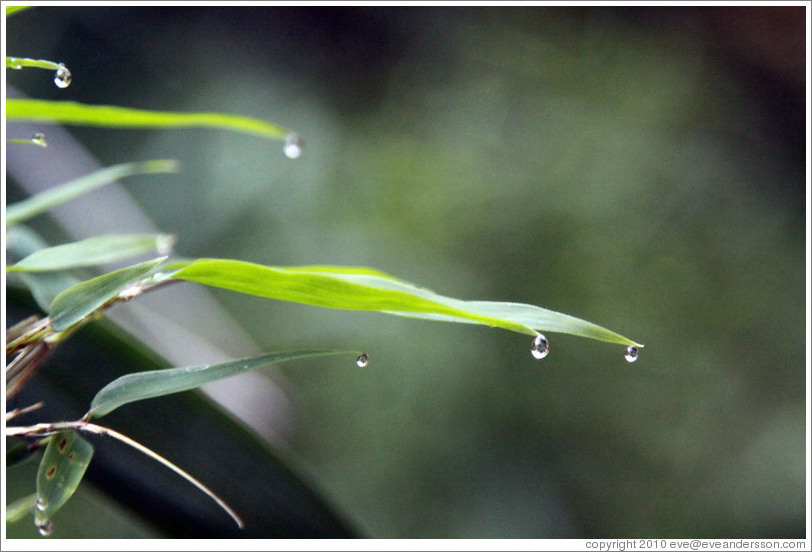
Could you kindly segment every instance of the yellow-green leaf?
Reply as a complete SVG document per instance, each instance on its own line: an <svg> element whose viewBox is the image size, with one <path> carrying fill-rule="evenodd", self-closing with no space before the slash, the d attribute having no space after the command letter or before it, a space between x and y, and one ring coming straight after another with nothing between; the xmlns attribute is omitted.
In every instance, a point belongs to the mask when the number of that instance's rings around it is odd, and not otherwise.
<svg viewBox="0 0 812 552"><path fill-rule="evenodd" d="M481 324L533 335L541 331L566 333L603 341L641 347L638 343L605 328L578 318L532 305L505 302L465 301L444 296L369 268L327 267L271 267L240 261L217 259L200 259L185 265L173 273L171 277L248 294L329 308L383 312L415 318Z"/></svg>
<svg viewBox="0 0 812 552"><path fill-rule="evenodd" d="M10 99L6 99L6 116L8 120L43 123L56 123L66 125L117 128L169 128L200 127L213 128L257 135L262 137L283 140L294 134L290 130L278 125L259 119L238 115L209 112L173 112L136 109L117 106L84 104L70 101L56 101L29 99Z"/></svg>

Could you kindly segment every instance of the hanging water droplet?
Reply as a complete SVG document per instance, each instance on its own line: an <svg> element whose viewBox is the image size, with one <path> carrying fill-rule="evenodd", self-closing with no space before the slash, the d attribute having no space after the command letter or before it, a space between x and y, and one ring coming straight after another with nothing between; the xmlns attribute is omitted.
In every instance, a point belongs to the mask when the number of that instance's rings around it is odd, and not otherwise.
<svg viewBox="0 0 812 552"><path fill-rule="evenodd" d="M47 147L47 138L45 134L41 132L36 132L32 137L31 142L36 145L43 147Z"/></svg>
<svg viewBox="0 0 812 552"><path fill-rule="evenodd" d="M639 351L637 347L632 346L628 346L625 351L624 357L627 362L631 363L636 361L639 355Z"/></svg>
<svg viewBox="0 0 812 552"><path fill-rule="evenodd" d="M61 88L65 88L69 86L71 82L72 78L71 72L69 70L64 64L60 64L55 74L54 82L57 86Z"/></svg>
<svg viewBox="0 0 812 552"><path fill-rule="evenodd" d="M161 255L170 255L172 251L175 241L175 235L160 235L156 241L156 251Z"/></svg>
<svg viewBox="0 0 812 552"><path fill-rule="evenodd" d="M546 357L549 353L549 342L545 336L540 334L534 338L531 347L531 353L535 359L540 360Z"/></svg>
<svg viewBox="0 0 812 552"><path fill-rule="evenodd" d="M296 159L302 155L304 146L302 138L298 134L292 133L286 137L283 151L286 156L291 159Z"/></svg>
<svg viewBox="0 0 812 552"><path fill-rule="evenodd" d="M367 366L369 363L369 355L366 353L362 353L356 358L356 362L357 366L362 368Z"/></svg>
<svg viewBox="0 0 812 552"><path fill-rule="evenodd" d="M42 522L36 521L35 523L37 527L40 534L46 537L50 536L53 532L54 528L54 524L52 520L47 520Z"/></svg>
<svg viewBox="0 0 812 552"><path fill-rule="evenodd" d="M36 509L40 511L45 511L48 505L47 501L45 498L39 497L36 501Z"/></svg>

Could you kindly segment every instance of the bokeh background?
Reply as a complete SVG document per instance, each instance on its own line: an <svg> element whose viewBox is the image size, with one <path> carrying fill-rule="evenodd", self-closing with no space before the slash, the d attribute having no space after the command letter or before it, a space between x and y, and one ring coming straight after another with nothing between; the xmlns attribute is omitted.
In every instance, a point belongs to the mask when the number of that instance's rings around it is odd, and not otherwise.
<svg viewBox="0 0 812 552"><path fill-rule="evenodd" d="M8 21L8 54L62 61L73 71L73 84L61 91L42 70L7 72L8 83L29 96L164 110L226 111L267 119L300 132L306 153L294 161L283 156L281 143L211 130L131 131L73 128L67 131L103 165L153 158L176 157L185 167L180 175L144 177L122 187L159 229L176 235L179 255L228 257L275 265L330 264L371 266L453 297L532 303L585 318L646 344L637 363L627 365L620 346L549 333L552 353L542 361L532 359L528 337L487 328L318 309L217 292L211 294L234 318L234 327L263 351L312 346L367 350L373 361L363 370L342 358L292 365L264 375L285 391L283 405L258 429L309 474L318 490L367 536L383 538L804 537L807 517L805 267L807 189L805 174L806 8L426 8L203 8L35 8ZM236 356L247 353L215 328L203 336ZM150 535L122 511L117 536ZM45 220L37 229L55 242L76 236ZM76 498L85 516L97 496L84 487ZM9 201L25 194L15 178L8 178ZM127 227L128 213L116 213L110 232ZM55 150L34 148L41 160ZM110 214L98 199L98 215Z"/></svg>

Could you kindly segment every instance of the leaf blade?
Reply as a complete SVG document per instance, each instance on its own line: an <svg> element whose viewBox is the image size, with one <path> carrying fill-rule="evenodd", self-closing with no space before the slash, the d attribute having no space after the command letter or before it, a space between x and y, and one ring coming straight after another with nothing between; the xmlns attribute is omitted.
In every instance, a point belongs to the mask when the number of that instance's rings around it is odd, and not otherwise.
<svg viewBox="0 0 812 552"><path fill-rule="evenodd" d="M9 17L28 9L32 8L34 6L9 6L11 7L6 7L6 11L5 13L6 17Z"/></svg>
<svg viewBox="0 0 812 552"><path fill-rule="evenodd" d="M40 59L22 58L7 56L6 59L6 68L11 68L17 70L26 67L31 67L52 70L56 70L60 69L60 64L49 60Z"/></svg>
<svg viewBox="0 0 812 552"><path fill-rule="evenodd" d="M37 506L35 510L36 523L42 527L67 501L74 493L81 481L93 455L94 451L93 446L72 429L66 429L51 436L38 469L37 480Z"/></svg>
<svg viewBox="0 0 812 552"><path fill-rule="evenodd" d="M7 281L7 285L12 282L14 276L18 277L24 286L28 288L40 309L44 312L48 311L53 300L58 294L79 282L78 278L67 272L28 273L22 272L11 276ZM41 249L47 248L48 244L37 234L26 225L16 225L8 230L6 237L7 253L14 258L21 259Z"/></svg>
<svg viewBox="0 0 812 552"><path fill-rule="evenodd" d="M118 378L100 390L92 400L90 409L84 419L103 417L119 407L132 402L158 397L194 389L208 383L277 363L313 357L343 354L359 354L351 351L324 349L301 349L297 350L270 353L209 365L174 368L133 373Z"/></svg>
<svg viewBox="0 0 812 552"><path fill-rule="evenodd" d="M146 174L178 172L180 164L174 160L151 160L140 162L119 164L102 169L42 192L17 203L7 206L5 223L8 228L60 205L116 181L120 178Z"/></svg>
<svg viewBox="0 0 812 552"><path fill-rule="evenodd" d="M89 315L116 297L129 286L148 274L163 261L165 257L155 259L120 269L79 283L58 294L54 299L51 305L50 312L51 325L55 332L64 331L85 319Z"/></svg>
<svg viewBox="0 0 812 552"><path fill-rule="evenodd" d="M532 335L542 331L566 333L607 342L638 346L643 346L628 338L585 320L532 305L502 302L466 301L444 296L372 269L364 268L315 266L282 268L222 259L198 259L177 270L171 277L257 296L330 308L374 311L416 318L481 324Z"/></svg>
<svg viewBox="0 0 812 552"><path fill-rule="evenodd" d="M56 271L89 266L118 261L152 251L167 254L173 240L172 236L161 234L134 234L130 235L111 235L97 236L76 242L46 248L35 252L11 266L7 267L7 272L37 272Z"/></svg>
<svg viewBox="0 0 812 552"><path fill-rule="evenodd" d="M179 128L200 127L227 130L255 135L266 138L284 139L293 134L289 129L263 120L244 116L212 112L179 112L144 110L107 105L80 104L76 102L10 98L6 100L6 115L8 120L43 123L57 123L67 125L115 128Z"/></svg>

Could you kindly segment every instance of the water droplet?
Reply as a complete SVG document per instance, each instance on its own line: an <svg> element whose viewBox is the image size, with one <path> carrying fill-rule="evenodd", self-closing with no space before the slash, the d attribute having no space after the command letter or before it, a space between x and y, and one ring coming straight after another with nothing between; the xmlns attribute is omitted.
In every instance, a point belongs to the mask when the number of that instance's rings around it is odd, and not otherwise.
<svg viewBox="0 0 812 552"><path fill-rule="evenodd" d="M636 361L639 355L639 351L637 347L632 346L628 346L625 351L624 357L627 362L631 363Z"/></svg>
<svg viewBox="0 0 812 552"><path fill-rule="evenodd" d="M291 132L286 138L283 150L286 156L291 159L296 159L302 155L304 146L302 138L297 134Z"/></svg>
<svg viewBox="0 0 812 552"><path fill-rule="evenodd" d="M47 147L47 138L45 134L41 132L37 132L32 136L31 142L36 145L43 147Z"/></svg>
<svg viewBox="0 0 812 552"><path fill-rule="evenodd" d="M175 241L174 235L160 235L156 241L156 251L161 255L170 255L172 251Z"/></svg>
<svg viewBox="0 0 812 552"><path fill-rule="evenodd" d="M46 510L48 504L46 499L41 497L38 497L36 501L36 509L42 512Z"/></svg>
<svg viewBox="0 0 812 552"><path fill-rule="evenodd" d="M531 347L531 353L535 359L540 360L546 357L549 353L549 342L545 336L539 334L533 341Z"/></svg>
<svg viewBox="0 0 812 552"><path fill-rule="evenodd" d="M65 88L69 86L71 82L72 78L71 73L68 68L63 65L65 64L60 64L55 74L54 82L57 86L61 88Z"/></svg>
<svg viewBox="0 0 812 552"><path fill-rule="evenodd" d="M35 522L39 532L42 536L49 537L53 532L54 528L54 524L52 520L48 520L40 522L39 521Z"/></svg>
<svg viewBox="0 0 812 552"><path fill-rule="evenodd" d="M356 358L356 362L357 366L362 368L367 366L369 363L369 355L366 353L362 353Z"/></svg>

